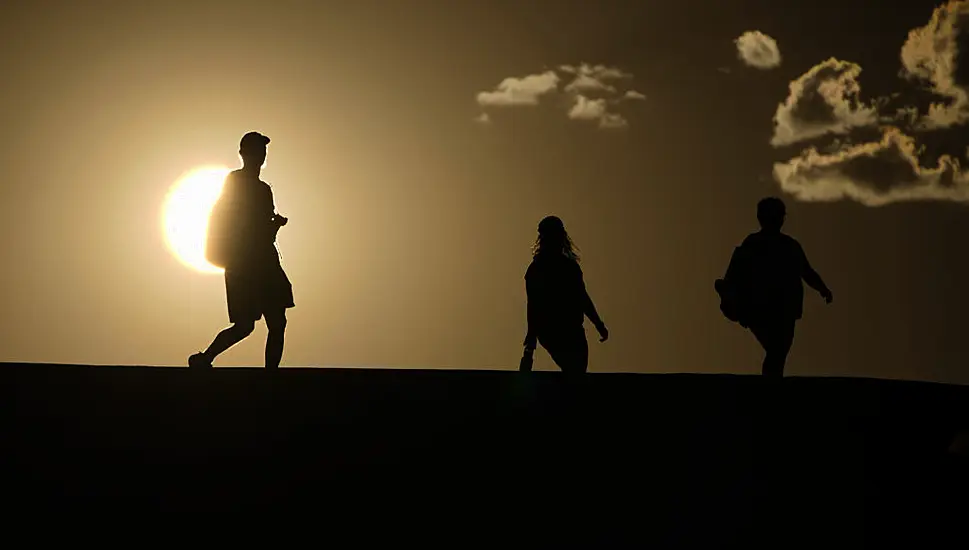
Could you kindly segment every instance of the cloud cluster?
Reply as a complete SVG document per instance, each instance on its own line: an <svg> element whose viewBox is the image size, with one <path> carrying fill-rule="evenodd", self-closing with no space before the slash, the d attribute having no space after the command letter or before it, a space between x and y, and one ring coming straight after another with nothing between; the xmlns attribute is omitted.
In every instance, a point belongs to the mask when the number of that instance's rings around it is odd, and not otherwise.
<svg viewBox="0 0 969 550"><path fill-rule="evenodd" d="M859 99L860 87L857 79L863 70L858 64L831 58L813 67L790 84L788 98L778 106L774 118L774 133L770 143L776 146L787 145L829 134L845 134L853 128L868 126L879 122L876 106L862 103Z"/></svg>
<svg viewBox="0 0 969 550"><path fill-rule="evenodd" d="M576 95L576 101L568 113L569 119L578 120L597 121L600 128L619 128L627 126L628 122L620 115L608 112L606 100L601 98L597 99L590 99L582 95Z"/></svg>
<svg viewBox="0 0 969 550"><path fill-rule="evenodd" d="M763 70L768 70L781 66L781 55L776 41L771 37L759 31L747 31L733 41L737 48L738 58L748 66Z"/></svg>
<svg viewBox="0 0 969 550"><path fill-rule="evenodd" d="M931 105L928 112L919 122L923 128L942 128L969 122L969 64L963 57L969 51L969 3L959 0L950 2L935 9L928 24L910 31L901 51L902 76L927 83L935 94L945 98L945 102L938 102Z"/></svg>
<svg viewBox="0 0 969 550"><path fill-rule="evenodd" d="M628 127L628 121L620 114L612 109L621 102L646 100L646 95L633 89L620 90L620 83L632 79L633 75L615 67L583 63L578 65L560 65L557 70L550 70L521 77L510 77L503 79L493 90L478 92L476 99L481 108L516 107L537 106L545 95L564 94L568 99L567 117L572 120L596 123L600 129ZM491 118L487 112L483 112L475 119L482 123L491 123ZM564 78L569 83L559 87Z"/></svg>
<svg viewBox="0 0 969 550"><path fill-rule="evenodd" d="M553 71L547 71L542 73L530 75L520 78L510 77L503 79L493 91L480 92L477 96L477 100L480 106L508 106L537 105L540 97L556 90L560 80L558 75Z"/></svg>
<svg viewBox="0 0 969 550"><path fill-rule="evenodd" d="M961 169L959 160L946 155L941 156L933 167L922 167L918 157L919 152L914 139L897 128L884 128L882 140L854 145L845 144L831 152L822 153L812 146L788 162L775 164L774 177L784 191L803 201L832 201L851 199L868 206L881 206L899 201L942 200L969 202L969 174Z"/></svg>
<svg viewBox="0 0 969 550"><path fill-rule="evenodd" d="M821 62L790 83L788 97L776 109L771 144L777 148L828 137L827 145L811 143L795 157L774 165L773 176L784 192L804 201L852 200L872 207L905 201L943 200L969 203L969 171L963 168L959 158L945 154L933 160L924 158L924 148L918 145L915 134L969 123L969 58L963 58L962 53L969 53L969 0L954 0L935 9L928 24L910 31L900 53L902 68L900 74L905 80L928 85L929 90L943 100L930 105L924 114L915 106L896 107L892 113L881 112L888 103L899 95L862 101L859 80L862 70L858 64L832 58ZM878 139L856 143L851 141L853 131L860 129L879 135Z"/></svg>

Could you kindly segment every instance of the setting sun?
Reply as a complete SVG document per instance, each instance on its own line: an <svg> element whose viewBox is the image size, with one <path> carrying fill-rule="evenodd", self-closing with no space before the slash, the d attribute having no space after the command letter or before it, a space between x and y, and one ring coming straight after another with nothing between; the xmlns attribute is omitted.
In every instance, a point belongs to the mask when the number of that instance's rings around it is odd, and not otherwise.
<svg viewBox="0 0 969 550"><path fill-rule="evenodd" d="M172 186L166 198L163 209L162 218L164 236L169 249L176 258L187 266L202 273L215 274L224 271L209 263L205 258L204 249L206 234L210 212L220 193L226 176L230 170L224 167L210 166L193 169L180 178Z"/></svg>

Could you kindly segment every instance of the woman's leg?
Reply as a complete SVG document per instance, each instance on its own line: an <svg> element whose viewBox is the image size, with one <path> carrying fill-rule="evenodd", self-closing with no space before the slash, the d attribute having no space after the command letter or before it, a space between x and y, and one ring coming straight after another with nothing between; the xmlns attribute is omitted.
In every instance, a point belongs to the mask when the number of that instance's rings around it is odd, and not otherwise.
<svg viewBox="0 0 969 550"><path fill-rule="evenodd" d="M540 337L539 341L562 371L568 373L587 373L589 351L585 331L581 329L561 333L545 338Z"/></svg>

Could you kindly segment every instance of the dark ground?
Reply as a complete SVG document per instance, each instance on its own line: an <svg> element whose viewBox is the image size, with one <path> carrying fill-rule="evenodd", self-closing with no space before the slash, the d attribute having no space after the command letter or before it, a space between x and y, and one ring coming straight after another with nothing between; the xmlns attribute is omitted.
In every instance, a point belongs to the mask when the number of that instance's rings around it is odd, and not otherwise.
<svg viewBox="0 0 969 550"><path fill-rule="evenodd" d="M947 452L954 434L969 427L969 387L861 379L790 378L774 388L751 376L592 374L571 385L558 373L324 369L284 369L272 375L260 369L184 369L1 364L4 499L31 514L138 511L145 514L280 513L356 509L370 518L384 510L410 511L443 522L445 514L465 514L465 522L492 517L504 518L486 528L538 536L595 548L618 544L659 548L961 548L967 543L969 460ZM570 533L577 528L592 538L582 545Z"/></svg>

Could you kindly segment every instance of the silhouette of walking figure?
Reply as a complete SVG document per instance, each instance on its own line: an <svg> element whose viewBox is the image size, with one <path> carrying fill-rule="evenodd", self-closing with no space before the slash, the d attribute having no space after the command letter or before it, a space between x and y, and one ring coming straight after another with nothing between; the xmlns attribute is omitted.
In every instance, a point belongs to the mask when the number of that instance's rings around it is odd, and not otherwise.
<svg viewBox="0 0 969 550"><path fill-rule="evenodd" d="M716 281L715 287L721 297L721 308L727 317L750 329L765 351L762 373L765 377L781 378L788 354L793 343L796 321L803 317L803 289L802 280L819 293L829 305L834 297L818 273L812 268L800 243L795 239L781 232L786 216L786 209L782 200L775 197L761 199L757 206L757 216L762 230L749 235L734 252L724 278Z"/></svg>
<svg viewBox="0 0 969 550"><path fill-rule="evenodd" d="M598 314L592 300L587 292L575 247L560 218L553 216L543 218L538 227L538 237L534 248L533 259L525 274L527 301L527 333L524 343L524 352L520 370L530 370L532 355L539 342L562 371L568 373L585 373L588 367L588 345L583 324L587 315L600 334L600 343L608 340L608 330Z"/></svg>
<svg viewBox="0 0 969 550"><path fill-rule="evenodd" d="M285 309L295 307L291 284L281 265L275 242L278 230L287 223L288 219L276 213L271 187L260 179L260 173L266 158L269 138L256 132L249 132L241 138L239 152L244 166L227 175L222 192L212 211L206 243L206 256L211 263L224 268L227 308L231 326L221 331L206 350L188 357L189 367L198 368L210 367L217 356L251 334L258 319L265 317L268 332L265 351L265 365L267 369L277 369L282 356L286 323Z"/></svg>

